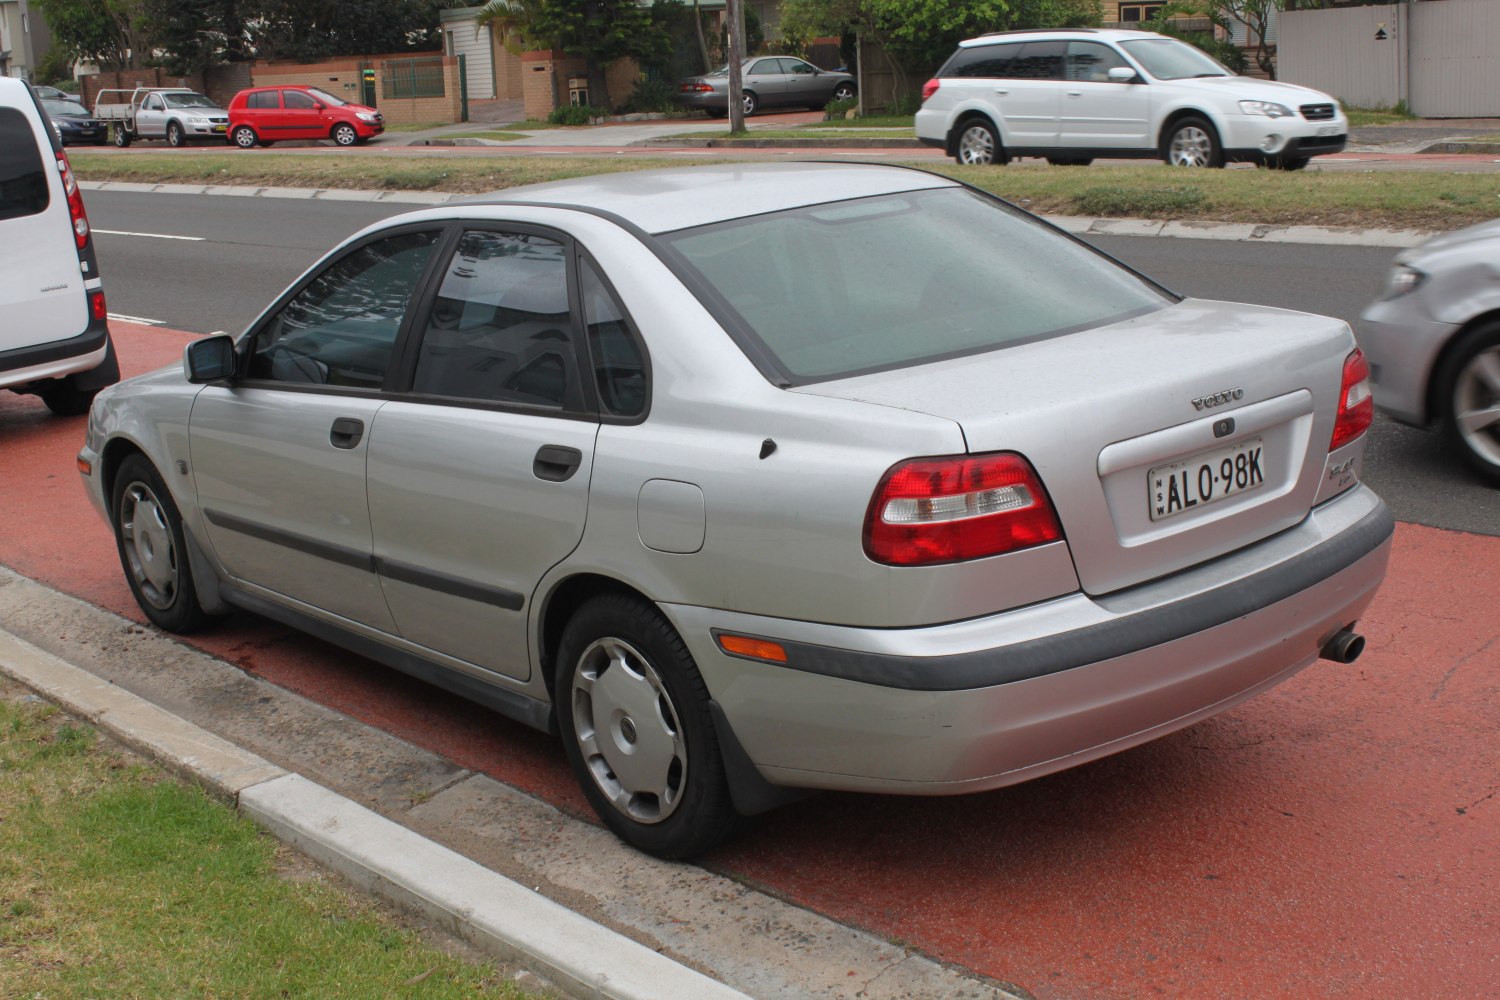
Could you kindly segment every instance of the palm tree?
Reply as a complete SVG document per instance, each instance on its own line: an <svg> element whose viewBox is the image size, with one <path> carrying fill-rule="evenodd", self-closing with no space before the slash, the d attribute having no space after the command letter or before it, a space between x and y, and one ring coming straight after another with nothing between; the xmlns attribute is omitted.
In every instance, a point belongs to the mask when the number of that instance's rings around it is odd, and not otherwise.
<svg viewBox="0 0 1500 1000"><path fill-rule="evenodd" d="M489 0L476 12L476 23L480 25L491 24L498 28L503 45L515 55L522 51L556 48L555 40L537 37L533 28L541 13L542 0Z"/></svg>

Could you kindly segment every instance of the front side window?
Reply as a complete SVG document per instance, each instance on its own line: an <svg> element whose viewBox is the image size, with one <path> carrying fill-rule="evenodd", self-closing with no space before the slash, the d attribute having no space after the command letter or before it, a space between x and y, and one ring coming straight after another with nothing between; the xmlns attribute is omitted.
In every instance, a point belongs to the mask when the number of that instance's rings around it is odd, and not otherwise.
<svg viewBox="0 0 1500 1000"><path fill-rule="evenodd" d="M1130 68L1122 56L1111 47L1098 42L1068 42L1066 61L1066 79L1071 81L1111 83L1108 73L1111 68L1121 67Z"/></svg>
<svg viewBox="0 0 1500 1000"><path fill-rule="evenodd" d="M38 214L45 210L51 201L43 160L29 120L17 109L0 108L0 221Z"/></svg>
<svg viewBox="0 0 1500 1000"><path fill-rule="evenodd" d="M663 237L707 282L736 315L727 319L754 338L791 382L811 382L996 349L1016 343L1114 322L1165 307L1172 300L1139 276L1022 214L966 189L943 188L818 205L676 232Z"/></svg>
<svg viewBox="0 0 1500 1000"><path fill-rule="evenodd" d="M298 384L378 389L383 385L403 318L440 231L402 233L366 244L330 265L278 312L257 334L249 363L248 378Z"/></svg>
<svg viewBox="0 0 1500 1000"><path fill-rule="evenodd" d="M815 69L809 64L800 60L790 59L782 59L781 62L783 68L783 72L793 75L805 75L809 76L815 74Z"/></svg>
<svg viewBox="0 0 1500 1000"><path fill-rule="evenodd" d="M299 91L284 91L282 95L284 107L289 110L314 110L316 103L313 98L307 94Z"/></svg>
<svg viewBox="0 0 1500 1000"><path fill-rule="evenodd" d="M565 246L560 242L532 234L472 231L464 234L446 272L430 314L417 361L413 392L481 401L581 409L582 392L572 334Z"/></svg>
<svg viewBox="0 0 1500 1000"><path fill-rule="evenodd" d="M1124 41L1119 44L1132 57L1143 66L1151 76L1161 80L1172 80L1205 77L1221 77L1233 75L1228 69L1195 47L1174 39L1161 38Z"/></svg>
<svg viewBox="0 0 1500 1000"><path fill-rule="evenodd" d="M143 110L156 111L162 110L162 103L161 98L155 95L151 95L144 101Z"/></svg>

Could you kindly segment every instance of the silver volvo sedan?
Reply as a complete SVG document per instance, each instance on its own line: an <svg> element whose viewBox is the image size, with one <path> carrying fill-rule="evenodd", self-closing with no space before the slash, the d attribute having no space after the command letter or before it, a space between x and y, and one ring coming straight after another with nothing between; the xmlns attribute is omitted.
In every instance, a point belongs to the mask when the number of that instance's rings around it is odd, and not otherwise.
<svg viewBox="0 0 1500 1000"><path fill-rule="evenodd" d="M1346 323L1307 314L1179 297L1022 211L942 176L890 166L784 163L633 173L547 184L393 218L351 237L298 280L238 338L210 337L188 346L182 367L136 378L99 394L79 462L91 499L113 527L126 576L147 617L166 630L188 632L235 606L290 623L559 735L583 789L605 824L643 851L680 858L712 848L748 816L817 788L944 795L995 789L1111 754L1194 723L1281 682L1320 657L1350 663L1364 645L1354 626L1384 576L1394 521L1359 475L1372 408L1366 367Z"/></svg>

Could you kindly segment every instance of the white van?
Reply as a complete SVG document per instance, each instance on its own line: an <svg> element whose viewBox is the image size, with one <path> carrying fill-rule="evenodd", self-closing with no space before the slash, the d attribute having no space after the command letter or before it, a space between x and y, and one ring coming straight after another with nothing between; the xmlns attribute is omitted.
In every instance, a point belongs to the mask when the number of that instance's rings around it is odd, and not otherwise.
<svg viewBox="0 0 1500 1000"><path fill-rule="evenodd" d="M1003 32L964 41L926 86L914 126L918 139L944 149L961 164L1001 164L1020 156L1043 157L1056 165L1086 165L1096 158L1157 158L1177 166L1222 167L1227 162L1250 162L1287 170L1303 169L1313 156L1341 152L1347 142L1349 123L1335 98L1305 87L1238 76L1193 46L1152 32L1079 28Z"/></svg>
<svg viewBox="0 0 1500 1000"><path fill-rule="evenodd" d="M18 393L38 395L53 412L63 416L85 413L98 389L119 381L119 369L107 326L107 311L90 230L81 195L65 155L50 122L29 85L22 80L0 77L0 387Z"/></svg>

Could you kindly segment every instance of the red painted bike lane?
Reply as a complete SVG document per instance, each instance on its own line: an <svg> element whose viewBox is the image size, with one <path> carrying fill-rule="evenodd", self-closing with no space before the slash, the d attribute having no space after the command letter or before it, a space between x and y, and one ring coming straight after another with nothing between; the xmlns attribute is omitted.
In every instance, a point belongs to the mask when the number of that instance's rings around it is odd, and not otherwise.
<svg viewBox="0 0 1500 1000"><path fill-rule="evenodd" d="M1500 997L1500 616L1500 539L1401 524L1388 582L1361 626L1370 648L1354 667L1320 662L1289 683L1205 723L1133 751L1007 790L948 800L828 794L762 817L710 863L807 907L1050 998L1217 997ZM192 643L249 671L542 797L575 814L588 815L555 741L400 675L250 615L238 615ZM84 497L74 466L84 420L52 418L35 399L0 395L0 478L8 514L0 528L0 564L141 622L119 569L111 534ZM127 375L175 362L188 335L116 323L117 341Z"/></svg>

